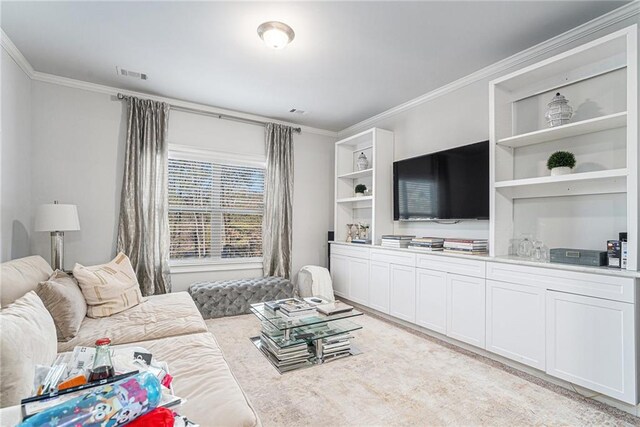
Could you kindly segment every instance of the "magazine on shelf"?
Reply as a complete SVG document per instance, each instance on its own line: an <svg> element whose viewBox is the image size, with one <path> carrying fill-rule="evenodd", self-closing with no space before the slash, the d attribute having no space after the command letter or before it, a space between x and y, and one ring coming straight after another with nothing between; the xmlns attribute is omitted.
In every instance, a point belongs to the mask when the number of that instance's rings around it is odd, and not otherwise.
<svg viewBox="0 0 640 427"><path fill-rule="evenodd" d="M428 247L413 245L410 244L408 247L419 251L430 252L438 252L443 251L443 248L441 247Z"/></svg>
<svg viewBox="0 0 640 427"><path fill-rule="evenodd" d="M468 255L486 255L488 254L487 250L477 251L461 250L451 249L447 249L445 248L444 252L447 253L461 254Z"/></svg>
<svg viewBox="0 0 640 427"><path fill-rule="evenodd" d="M411 240L415 238L417 236L413 235L382 235L382 240Z"/></svg>
<svg viewBox="0 0 640 427"><path fill-rule="evenodd" d="M445 246L449 244L474 245L486 245L488 244L488 240L484 239L445 239L444 244Z"/></svg>
<svg viewBox="0 0 640 427"><path fill-rule="evenodd" d="M418 237L420 238L415 238L411 241L421 243L426 243L441 244L443 243L445 239L444 238L432 237Z"/></svg>

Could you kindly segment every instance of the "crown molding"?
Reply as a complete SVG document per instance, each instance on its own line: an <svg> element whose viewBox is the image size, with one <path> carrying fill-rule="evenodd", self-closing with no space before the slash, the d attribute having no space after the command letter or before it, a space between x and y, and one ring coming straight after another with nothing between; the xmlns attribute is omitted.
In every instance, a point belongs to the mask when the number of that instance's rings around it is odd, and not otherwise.
<svg viewBox="0 0 640 427"><path fill-rule="evenodd" d="M606 14L600 16L568 31L522 51L479 70L418 97L401 104L346 128L338 132L338 137L343 138L361 130L373 127L380 121L416 107L444 95L486 78L502 73L553 51L627 19L640 14L640 0L635 0Z"/></svg>
<svg viewBox="0 0 640 427"><path fill-rule="evenodd" d="M115 96L120 93L130 96L141 97L157 101L165 102L178 107L201 110L210 113L234 116L240 118L265 122L273 122L289 126L300 127L302 132L335 138L338 136L337 132L311 127L261 116L230 110L173 98L158 96L142 92L127 90L115 87L93 83L36 71L2 29L0 29L0 37L1 45L10 56L30 79L46 83Z"/></svg>
<svg viewBox="0 0 640 427"><path fill-rule="evenodd" d="M34 68L31 65L11 40L0 27L0 45L16 63L28 77L32 79L35 72Z"/></svg>

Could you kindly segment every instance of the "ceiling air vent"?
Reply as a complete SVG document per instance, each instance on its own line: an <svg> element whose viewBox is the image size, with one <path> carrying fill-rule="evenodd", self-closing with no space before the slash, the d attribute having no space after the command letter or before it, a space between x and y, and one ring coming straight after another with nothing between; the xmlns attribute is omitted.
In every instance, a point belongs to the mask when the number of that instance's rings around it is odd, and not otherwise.
<svg viewBox="0 0 640 427"><path fill-rule="evenodd" d="M147 80L147 74L139 72L124 69L116 66L116 69L119 76L125 77L129 77L142 80Z"/></svg>
<svg viewBox="0 0 640 427"><path fill-rule="evenodd" d="M294 108L293 108L289 110L289 112L294 114L303 115L307 113L305 110Z"/></svg>

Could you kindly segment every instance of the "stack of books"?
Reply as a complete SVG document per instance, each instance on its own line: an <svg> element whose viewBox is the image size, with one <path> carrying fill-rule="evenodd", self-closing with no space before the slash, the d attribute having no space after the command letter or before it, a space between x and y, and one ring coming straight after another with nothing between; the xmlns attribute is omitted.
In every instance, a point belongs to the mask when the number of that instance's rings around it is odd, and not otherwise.
<svg viewBox="0 0 640 427"><path fill-rule="evenodd" d="M350 355L351 347L350 338L353 338L347 333L323 339L322 342L323 345L322 350L322 358L324 362L328 361L333 360Z"/></svg>
<svg viewBox="0 0 640 427"><path fill-rule="evenodd" d="M353 310L354 307L339 301L335 301L335 302L318 305L316 307L317 311L322 314L327 315L332 315L342 313L349 312Z"/></svg>
<svg viewBox="0 0 640 427"><path fill-rule="evenodd" d="M444 242L444 252L457 253L463 254L478 255L486 255L488 251L488 241L485 239L450 239L446 238Z"/></svg>
<svg viewBox="0 0 640 427"><path fill-rule="evenodd" d="M381 239L381 247L400 248L407 248L409 244L415 236L411 235L383 235Z"/></svg>
<svg viewBox="0 0 640 427"><path fill-rule="evenodd" d="M371 240L369 239L353 238L351 241L351 243L364 244L370 244L371 242Z"/></svg>
<svg viewBox="0 0 640 427"><path fill-rule="evenodd" d="M426 251L442 251L443 249L444 239L435 237L423 237L419 238L414 238L408 245L409 248L421 250Z"/></svg>
<svg viewBox="0 0 640 427"><path fill-rule="evenodd" d="M291 299L281 300L278 303L278 311L283 315L290 317L301 317L316 314L316 308L312 305L305 301L297 298L289 298Z"/></svg>
<svg viewBox="0 0 640 427"><path fill-rule="evenodd" d="M272 362L277 367L283 372L298 368L309 363L309 360L312 354L307 343L305 342L285 347L280 347L263 331L261 335L261 348L263 352Z"/></svg>

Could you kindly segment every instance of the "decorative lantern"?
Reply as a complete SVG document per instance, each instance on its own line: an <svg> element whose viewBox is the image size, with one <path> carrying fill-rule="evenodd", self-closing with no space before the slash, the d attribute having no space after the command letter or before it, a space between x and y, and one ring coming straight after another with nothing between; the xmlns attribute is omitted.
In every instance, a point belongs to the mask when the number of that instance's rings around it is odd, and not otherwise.
<svg viewBox="0 0 640 427"><path fill-rule="evenodd" d="M569 123L573 113L572 107L568 105L568 100L558 92L548 104L548 108L545 115L549 127L553 127L563 125Z"/></svg>
<svg viewBox="0 0 640 427"><path fill-rule="evenodd" d="M366 170L367 169L369 164L368 160L366 156L362 151L361 153L358 157L357 162L357 167L358 171Z"/></svg>

